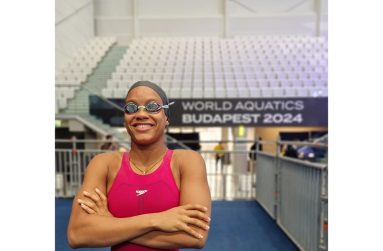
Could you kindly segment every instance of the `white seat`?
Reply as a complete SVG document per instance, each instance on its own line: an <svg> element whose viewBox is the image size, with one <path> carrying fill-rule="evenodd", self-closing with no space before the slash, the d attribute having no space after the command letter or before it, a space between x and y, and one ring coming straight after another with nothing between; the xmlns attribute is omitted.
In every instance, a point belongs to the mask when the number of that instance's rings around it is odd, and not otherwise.
<svg viewBox="0 0 383 251"><path fill-rule="evenodd" d="M315 97L327 97L328 95L328 93L327 88L316 88L314 87L309 89L310 92L310 96Z"/></svg>
<svg viewBox="0 0 383 251"><path fill-rule="evenodd" d="M204 77L203 75L205 81L208 80L209 81L213 81L214 77L214 75L210 73L206 73L205 71Z"/></svg>
<svg viewBox="0 0 383 251"><path fill-rule="evenodd" d="M233 81L235 78L233 74L231 73L225 73L224 77L226 80L226 81L230 80L228 81Z"/></svg>
<svg viewBox="0 0 383 251"><path fill-rule="evenodd" d="M63 97L60 97L56 100L58 100L58 107L59 109L63 109L67 107L67 99Z"/></svg>
<svg viewBox="0 0 383 251"><path fill-rule="evenodd" d="M202 98L203 96L204 91L203 90L202 88L194 88L192 91L192 97L195 98Z"/></svg>
<svg viewBox="0 0 383 251"><path fill-rule="evenodd" d="M215 97L215 92L213 88L205 88L203 93L203 97L206 98L211 98Z"/></svg>
<svg viewBox="0 0 383 251"><path fill-rule="evenodd" d="M236 82L236 86L239 88L247 87L248 85L246 80L242 79L238 80L237 78Z"/></svg>
<svg viewBox="0 0 383 251"><path fill-rule="evenodd" d="M230 98L234 98L238 97L238 93L236 88L228 87L226 90L226 97Z"/></svg>
<svg viewBox="0 0 383 251"><path fill-rule="evenodd" d="M128 81L120 81L117 88L124 89L128 90L129 88L133 83L134 82Z"/></svg>
<svg viewBox="0 0 383 251"><path fill-rule="evenodd" d="M281 86L280 81L276 80L271 80L267 81L269 82L269 87L274 88L280 87Z"/></svg>
<svg viewBox="0 0 383 251"><path fill-rule="evenodd" d="M328 84L327 85L327 80L320 80L316 82L316 86L319 87L327 88Z"/></svg>
<svg viewBox="0 0 383 251"><path fill-rule="evenodd" d="M296 92L296 96L299 97L307 97L311 96L310 93L310 88L303 87L301 88L295 88Z"/></svg>
<svg viewBox="0 0 383 251"><path fill-rule="evenodd" d="M125 98L125 97L127 93L127 89L125 88L115 88L113 91L113 97L116 98Z"/></svg>
<svg viewBox="0 0 383 251"><path fill-rule="evenodd" d="M117 87L117 83L116 85L115 82L111 79L109 79L108 81L107 79L107 83L106 87L111 88L116 88Z"/></svg>
<svg viewBox="0 0 383 251"><path fill-rule="evenodd" d="M170 97L173 98L180 98L181 96L181 89L177 88L171 88L170 91Z"/></svg>
<svg viewBox="0 0 383 251"><path fill-rule="evenodd" d="M250 88L250 97L257 98L262 97L261 90L258 88Z"/></svg>
<svg viewBox="0 0 383 251"><path fill-rule="evenodd" d="M271 88L263 88L262 87L261 92L262 97L273 97L273 92Z"/></svg>
<svg viewBox="0 0 383 251"><path fill-rule="evenodd" d="M103 91L101 92L104 97L108 98L112 98L114 97L113 93L113 89L105 88L101 90Z"/></svg>
<svg viewBox="0 0 383 251"><path fill-rule="evenodd" d="M284 97L285 95L284 88L278 87L276 88L272 88L272 93L273 97Z"/></svg>
<svg viewBox="0 0 383 251"><path fill-rule="evenodd" d="M312 80L303 80L305 81L301 81L303 82L303 86L305 87L312 88L310 87L315 87L316 85L316 81Z"/></svg>
<svg viewBox="0 0 383 251"><path fill-rule="evenodd" d="M285 96L288 97L295 97L296 95L296 88L286 87L284 89Z"/></svg>
<svg viewBox="0 0 383 251"><path fill-rule="evenodd" d="M235 88L237 85L235 80L228 80L230 81L226 81L226 87L229 88Z"/></svg>
<svg viewBox="0 0 383 251"><path fill-rule="evenodd" d="M224 88L216 88L215 91L215 97L221 98L226 97L226 89Z"/></svg>
<svg viewBox="0 0 383 251"><path fill-rule="evenodd" d="M223 80L217 80L216 78L215 83L215 87L222 88L225 86L225 81Z"/></svg>
<svg viewBox="0 0 383 251"><path fill-rule="evenodd" d="M328 88L326 87L322 87L324 88L318 88L318 92L319 96L327 97L328 95Z"/></svg>
<svg viewBox="0 0 383 251"><path fill-rule="evenodd" d="M181 94L181 98L192 98L193 96L192 89L190 88L182 88L180 92Z"/></svg>
<svg viewBox="0 0 383 251"><path fill-rule="evenodd" d="M300 88L304 87L304 82L300 80L291 80L288 82L290 82L292 87Z"/></svg>
<svg viewBox="0 0 383 251"><path fill-rule="evenodd" d="M69 98L70 98L70 99L74 97L75 93L74 89L71 87L62 88L65 90L63 90L64 92L64 97Z"/></svg>
<svg viewBox="0 0 383 251"><path fill-rule="evenodd" d="M247 81L247 86L250 87L258 87L258 82L254 79L247 79L246 83Z"/></svg>
<svg viewBox="0 0 383 251"><path fill-rule="evenodd" d="M151 80L163 86L168 86L171 92L174 88L189 90L192 96L198 95L202 97L200 89L204 89L203 95L209 97L223 96L221 89L225 89L225 97L232 96L246 97L244 89L252 87L248 95L259 97L262 93L259 89L273 88L273 96L280 96L282 92L287 96L301 95L310 96L304 89L295 94L298 89L306 86L318 89L327 87L327 41L316 42L312 44L312 37L292 36L266 36L247 36L240 39L198 38L145 38L138 40L133 40L120 63L116 68L116 72L123 73L124 84L128 76L128 82L146 79ZM84 63L75 62L76 66L85 65L91 71L92 65L103 52L93 53L87 50L82 58L89 59ZM82 75L73 80L85 81L83 71ZM106 85L120 88L126 85L113 84ZM99 48L109 46L105 43L91 48ZM206 90L211 90L217 87L218 93L213 90L214 95L209 91L205 94ZM113 76L113 78L119 79L121 75ZM267 90L262 94L269 96ZM186 98L187 94L178 93ZM67 69L68 73L76 73ZM58 76L57 80L61 80Z"/></svg>
<svg viewBox="0 0 383 251"><path fill-rule="evenodd" d="M244 88L240 87L242 88L238 88L238 97L244 98L246 97L250 97L250 92L248 88Z"/></svg>
<svg viewBox="0 0 383 251"><path fill-rule="evenodd" d="M261 88L268 88L269 86L269 81L267 80L261 79L263 80L258 80L257 82L257 86Z"/></svg>

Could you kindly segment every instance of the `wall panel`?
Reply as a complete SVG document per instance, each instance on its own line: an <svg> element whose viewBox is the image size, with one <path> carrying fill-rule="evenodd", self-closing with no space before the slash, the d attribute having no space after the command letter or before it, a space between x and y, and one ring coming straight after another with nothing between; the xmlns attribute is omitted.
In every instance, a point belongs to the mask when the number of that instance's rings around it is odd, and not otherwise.
<svg viewBox="0 0 383 251"><path fill-rule="evenodd" d="M56 10L55 33L55 63L56 71L65 65L79 48L80 48L90 39L94 37L94 24L93 1L89 0L56 0Z"/></svg>

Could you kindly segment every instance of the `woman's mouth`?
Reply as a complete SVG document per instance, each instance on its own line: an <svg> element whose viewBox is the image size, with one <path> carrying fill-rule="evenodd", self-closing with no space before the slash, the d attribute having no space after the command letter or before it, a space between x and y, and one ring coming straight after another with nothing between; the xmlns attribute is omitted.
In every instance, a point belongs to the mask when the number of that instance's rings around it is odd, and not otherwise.
<svg viewBox="0 0 383 251"><path fill-rule="evenodd" d="M152 128L153 126L152 124L144 123L135 123L137 124L133 124L133 128L134 127L136 131L143 132L148 130Z"/></svg>

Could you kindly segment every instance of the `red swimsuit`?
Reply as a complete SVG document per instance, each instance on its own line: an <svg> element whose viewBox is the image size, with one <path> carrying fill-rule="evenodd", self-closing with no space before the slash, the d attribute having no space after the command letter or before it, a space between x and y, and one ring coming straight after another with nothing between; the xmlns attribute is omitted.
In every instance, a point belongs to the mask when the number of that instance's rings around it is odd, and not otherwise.
<svg viewBox="0 0 383 251"><path fill-rule="evenodd" d="M170 163L173 151L168 149L160 166L152 173L145 175L138 175L131 169L128 153L124 153L120 169L116 177L108 194L108 203L109 211L116 217L120 218L164 211L174 207L179 206L180 195L179 190L176 184L171 170ZM161 250L134 244L127 242L112 246L112 251L136 251ZM173 251L179 250L175 248Z"/></svg>

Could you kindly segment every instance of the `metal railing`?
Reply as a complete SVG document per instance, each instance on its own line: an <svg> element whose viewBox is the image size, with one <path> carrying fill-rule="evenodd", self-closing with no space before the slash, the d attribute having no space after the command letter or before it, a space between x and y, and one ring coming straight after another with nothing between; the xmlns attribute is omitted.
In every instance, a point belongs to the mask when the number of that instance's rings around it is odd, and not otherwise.
<svg viewBox="0 0 383 251"><path fill-rule="evenodd" d="M328 224L327 213L328 204L327 175L327 159L322 160L317 163L281 156L279 152L273 153L263 152L258 149L254 151L222 151L225 157L218 162L215 157L215 150L203 150L199 151L205 161L210 192L213 200L257 200L260 204L297 246L302 250L327 250L327 228ZM96 155L106 151L94 149L88 150L76 149L76 144L71 141L73 145L72 149L56 149L56 197L74 197L81 186L86 168L90 160ZM277 150L284 144L293 144L327 149L327 145L304 142L280 142L260 141L261 144L275 144ZM246 167L237 165L236 159L246 159ZM256 161L248 160L249 153L256 153ZM101 140L77 140L81 142L105 142ZM57 142L65 142L69 140L57 140Z"/></svg>
<svg viewBox="0 0 383 251"><path fill-rule="evenodd" d="M255 199L255 178L254 171L250 168L246 171L237 172L234 168L232 161L230 159L249 154L248 150L235 152L231 151L225 151L225 158L223 161L216 163L215 155L215 151L199 151L205 161L209 186L211 194L213 200ZM82 183L86 167L91 159L96 155L106 151L94 149L90 150L74 149L55 149L56 173L56 197L74 197ZM61 142L67 140L58 140ZM99 142L99 140L91 140L94 141ZM249 165L255 164L250 162Z"/></svg>
<svg viewBox="0 0 383 251"><path fill-rule="evenodd" d="M282 156L277 152L275 155L263 153L257 151L257 182L256 199L297 246L301 250L327 250L327 228L328 224L327 217L327 163L315 163ZM309 145L328 149L327 145L297 142L277 142L278 148L282 144L292 144Z"/></svg>
<svg viewBox="0 0 383 251"><path fill-rule="evenodd" d="M55 149L55 166L56 186L55 184L56 192L55 191L56 197L73 197L78 191L82 183L85 171L86 168L90 161L95 155L105 151L97 150L88 150L66 149Z"/></svg>

